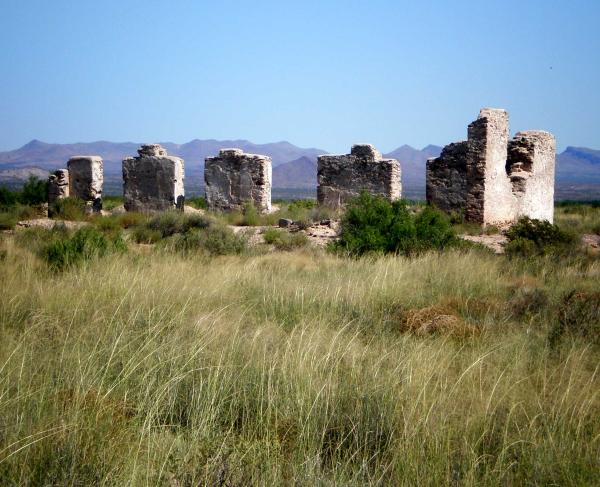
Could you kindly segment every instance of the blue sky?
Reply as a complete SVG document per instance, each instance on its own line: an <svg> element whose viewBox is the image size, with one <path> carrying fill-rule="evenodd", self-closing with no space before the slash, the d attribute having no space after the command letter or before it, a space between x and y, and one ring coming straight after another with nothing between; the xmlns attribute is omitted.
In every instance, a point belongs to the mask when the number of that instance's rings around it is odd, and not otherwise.
<svg viewBox="0 0 600 487"><path fill-rule="evenodd" d="M419 1L226 1L132 1L0 0L0 150L15 149L33 138L60 143L100 140L185 142L194 138L245 139L260 143L287 140L298 145L345 153L352 143L369 141L385 152L405 143L418 147L431 143L441 145L466 137L466 126L483 106L503 107L511 113L511 131L540 128L554 132L560 148L570 145L600 148L600 3L596 1Z"/></svg>

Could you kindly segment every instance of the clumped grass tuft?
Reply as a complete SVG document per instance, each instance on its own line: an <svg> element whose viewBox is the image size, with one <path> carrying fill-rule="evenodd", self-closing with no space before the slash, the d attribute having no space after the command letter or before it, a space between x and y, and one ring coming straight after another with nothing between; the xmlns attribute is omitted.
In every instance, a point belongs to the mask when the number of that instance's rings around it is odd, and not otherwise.
<svg viewBox="0 0 600 487"><path fill-rule="evenodd" d="M45 246L42 251L42 256L52 270L63 270L87 260L97 257L101 257L113 252L121 252L126 250L126 245L120 235L116 235L111 239L108 238L93 227L85 227L78 230L72 235L66 235L61 238L56 239Z"/></svg>
<svg viewBox="0 0 600 487"><path fill-rule="evenodd" d="M265 243L273 245L280 250L291 250L307 246L309 242L305 233L301 232L297 232L291 233L287 231L283 231L278 229L268 229L263 235Z"/></svg>
<svg viewBox="0 0 600 487"><path fill-rule="evenodd" d="M56 200L49 209L49 215L56 219L72 221L81 221L86 220L86 211L85 202L79 198L69 197Z"/></svg>

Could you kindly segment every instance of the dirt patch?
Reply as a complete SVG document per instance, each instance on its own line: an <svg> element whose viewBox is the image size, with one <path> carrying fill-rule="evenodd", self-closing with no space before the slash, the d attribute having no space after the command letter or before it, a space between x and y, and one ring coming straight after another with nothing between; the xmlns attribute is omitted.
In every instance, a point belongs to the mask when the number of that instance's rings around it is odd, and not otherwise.
<svg viewBox="0 0 600 487"><path fill-rule="evenodd" d="M586 247L595 251L600 251L600 235L592 234L586 234L584 235L583 235L581 240L583 245Z"/></svg>
<svg viewBox="0 0 600 487"><path fill-rule="evenodd" d="M504 254L504 247L508 240L506 236L502 234L484 235L469 235L464 234L458 236L465 240L480 244L490 249L497 254Z"/></svg>
<svg viewBox="0 0 600 487"><path fill-rule="evenodd" d="M57 227L64 228L71 230L76 230L85 226L89 226L89 222L73 221L59 220L55 220L48 218L37 218L39 219L26 220L18 222L16 226L17 229L28 228L37 228L52 229Z"/></svg>

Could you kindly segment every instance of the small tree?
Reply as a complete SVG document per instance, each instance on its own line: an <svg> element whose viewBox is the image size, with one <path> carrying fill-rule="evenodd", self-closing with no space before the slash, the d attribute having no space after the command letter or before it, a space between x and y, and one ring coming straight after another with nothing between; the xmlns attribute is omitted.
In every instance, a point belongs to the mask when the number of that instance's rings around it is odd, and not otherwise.
<svg viewBox="0 0 600 487"><path fill-rule="evenodd" d="M48 195L48 182L44 181L33 175L32 174L24 185L20 197L20 203L28 205L38 205L47 201Z"/></svg>

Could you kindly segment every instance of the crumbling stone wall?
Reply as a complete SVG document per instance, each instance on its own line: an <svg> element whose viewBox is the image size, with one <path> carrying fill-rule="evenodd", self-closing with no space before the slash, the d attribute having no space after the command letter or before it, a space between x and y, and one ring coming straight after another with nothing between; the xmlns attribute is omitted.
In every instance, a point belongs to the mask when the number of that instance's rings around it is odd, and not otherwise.
<svg viewBox="0 0 600 487"><path fill-rule="evenodd" d="M138 157L129 157L123 160L124 204L126 211L132 211L149 212L173 209L183 209L184 203L184 159L167 155L167 151L158 144L145 144L138 150Z"/></svg>
<svg viewBox="0 0 600 487"><path fill-rule="evenodd" d="M318 157L318 177L317 198L320 205L336 208L344 204L350 199L364 191L393 200L400 198L401 194L401 170L399 162L393 159L384 159L379 151L369 144L352 145L351 154L341 155L324 155Z"/></svg>
<svg viewBox="0 0 600 487"><path fill-rule="evenodd" d="M467 169L466 158L468 146L467 140L450 144L444 148L438 158L428 159L426 167L426 195L427 201L440 209L448 212L457 211L464 209L466 205L467 189Z"/></svg>
<svg viewBox="0 0 600 487"><path fill-rule="evenodd" d="M479 118L468 126L468 141L447 145L439 158L429 160L427 164L427 201L446 211L463 211L467 220L485 225L500 225L509 224L522 216L553 221L553 207L555 152L554 136L546 132L536 131L520 132L509 142L508 113L504 110L485 108L480 111Z"/></svg>
<svg viewBox="0 0 600 487"><path fill-rule="evenodd" d="M67 165L69 174L69 188L70 196L76 197L85 201L87 206L92 210L96 212L100 212L102 208L103 170L103 162L101 157L97 156L75 156L70 158Z"/></svg>
<svg viewBox="0 0 600 487"><path fill-rule="evenodd" d="M516 201L516 209L517 217L524 216L553 222L554 202L555 157L556 145L554 135L544 131L524 131L516 134L514 138L509 142L508 149L507 172L511 181Z"/></svg>
<svg viewBox="0 0 600 487"><path fill-rule="evenodd" d="M501 224L513 221L515 214L515 205L510 181L506 173L506 164L509 133L508 114L505 110L485 108L480 111L478 119L470 124L468 128L467 172L468 190L466 209L466 216L469 221L485 224Z"/></svg>
<svg viewBox="0 0 600 487"><path fill-rule="evenodd" d="M53 213L53 205L56 200L69 197L70 193L69 188L69 171L66 169L58 169L49 176L48 183L48 212L51 217Z"/></svg>
<svg viewBox="0 0 600 487"><path fill-rule="evenodd" d="M216 157L205 158L205 189L208 206L213 210L232 210L241 209L246 202L251 201L260 212L266 212L271 211L272 166L270 157L262 155L246 154L241 149L222 149Z"/></svg>

